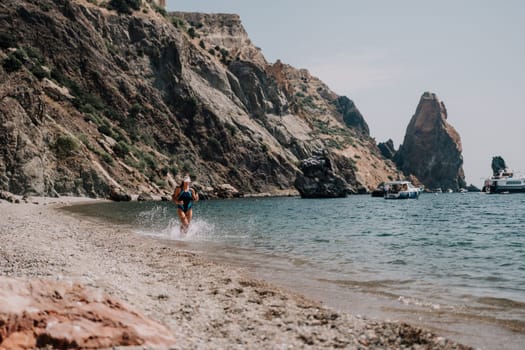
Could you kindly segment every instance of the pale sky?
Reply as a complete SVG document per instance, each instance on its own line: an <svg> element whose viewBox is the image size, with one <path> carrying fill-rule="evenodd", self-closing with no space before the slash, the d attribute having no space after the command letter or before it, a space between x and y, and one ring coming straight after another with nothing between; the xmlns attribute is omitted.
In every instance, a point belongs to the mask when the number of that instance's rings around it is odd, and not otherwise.
<svg viewBox="0 0 525 350"><path fill-rule="evenodd" d="M467 182L481 187L483 178L491 174L491 160L494 155L501 155L515 172L525 173L525 108L521 105L525 100L525 1L450 0L427 2L418 1L290 0L269 1L237 0L167 0L168 11L189 11L215 13L235 13L239 15L253 43L261 48L268 61L274 62L279 59L297 68L305 68L325 82L336 93L347 96L354 101L369 125L371 134L378 142L393 138L396 150L402 142L407 126L424 91L434 92L447 105L448 121L460 134L463 147L464 168Z"/></svg>

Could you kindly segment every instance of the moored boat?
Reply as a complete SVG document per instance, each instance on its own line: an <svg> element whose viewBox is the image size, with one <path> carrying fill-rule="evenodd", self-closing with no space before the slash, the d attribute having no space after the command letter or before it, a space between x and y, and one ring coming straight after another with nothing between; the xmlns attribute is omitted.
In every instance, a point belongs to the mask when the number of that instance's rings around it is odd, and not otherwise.
<svg viewBox="0 0 525 350"><path fill-rule="evenodd" d="M386 182L384 186L385 190L385 194L384 199L418 199L420 192L420 188L416 187L409 181L394 181L390 182Z"/></svg>
<svg viewBox="0 0 525 350"><path fill-rule="evenodd" d="M375 190L371 192L371 196L374 197L384 197L384 196L386 192L384 186L384 184L380 184Z"/></svg>
<svg viewBox="0 0 525 350"><path fill-rule="evenodd" d="M485 180L484 185L482 191L488 193L517 193L521 192L525 193L525 176L515 177L513 172L508 168L504 168L506 169L501 170L496 174Z"/></svg>

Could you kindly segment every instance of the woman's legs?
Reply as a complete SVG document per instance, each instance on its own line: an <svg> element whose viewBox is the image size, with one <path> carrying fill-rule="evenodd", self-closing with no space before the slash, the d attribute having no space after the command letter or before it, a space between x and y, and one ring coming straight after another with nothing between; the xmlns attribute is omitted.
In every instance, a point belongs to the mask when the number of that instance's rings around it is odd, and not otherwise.
<svg viewBox="0 0 525 350"><path fill-rule="evenodd" d="M179 218L181 222L181 232L184 233L187 231L189 224L187 213L185 213L182 209L178 208L177 211ZM190 215L190 219L191 221L191 217ZM191 213L191 210L190 211Z"/></svg>
<svg viewBox="0 0 525 350"><path fill-rule="evenodd" d="M189 208L186 213L187 223L188 227L190 225L192 218L192 210L193 209Z"/></svg>

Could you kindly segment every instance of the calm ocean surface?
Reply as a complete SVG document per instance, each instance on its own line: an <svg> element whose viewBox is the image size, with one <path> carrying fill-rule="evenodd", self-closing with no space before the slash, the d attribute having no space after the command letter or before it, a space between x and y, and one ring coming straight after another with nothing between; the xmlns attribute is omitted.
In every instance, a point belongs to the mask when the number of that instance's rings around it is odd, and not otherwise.
<svg viewBox="0 0 525 350"><path fill-rule="evenodd" d="M469 344L490 349L490 342L474 340L487 331L499 344L503 341L508 349L525 349L525 194L505 195L468 194L423 194L419 200L387 200L365 196L352 196L340 199L261 198L203 201L194 204L194 224L186 236L180 236L175 208L171 203L107 203L74 207L70 210L132 226L138 232L165 240L179 242L212 258L245 267L255 274L319 299L331 306L372 317L402 319L423 324Z"/></svg>

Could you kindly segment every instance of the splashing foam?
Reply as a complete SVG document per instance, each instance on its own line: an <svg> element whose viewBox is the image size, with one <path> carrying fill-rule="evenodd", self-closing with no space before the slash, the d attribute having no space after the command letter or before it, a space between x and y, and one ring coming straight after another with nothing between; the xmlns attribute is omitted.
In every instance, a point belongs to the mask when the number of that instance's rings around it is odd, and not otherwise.
<svg viewBox="0 0 525 350"><path fill-rule="evenodd" d="M214 231L214 225L209 223L202 219L193 219L187 232L183 233L180 226L180 222L177 216L173 211L166 207L157 206L149 210L141 212L138 216L138 223L144 228L138 231L141 234L164 239L181 240L205 240L212 236Z"/></svg>
<svg viewBox="0 0 525 350"><path fill-rule="evenodd" d="M439 304L424 302L415 298L409 297L399 296L398 301L406 305L412 305L427 308L429 308L433 310L439 310L443 308L443 306ZM451 306L449 306L449 308L454 308Z"/></svg>
<svg viewBox="0 0 525 350"><path fill-rule="evenodd" d="M214 225L209 223L204 220L200 219L194 219L191 223L187 232L183 233L181 230L180 221L174 218L169 220L167 227L160 233L161 237L177 240L204 240L208 237L212 235L214 231Z"/></svg>
<svg viewBox="0 0 525 350"><path fill-rule="evenodd" d="M193 220L187 232L183 233L181 229L179 218L170 218L165 228L155 229L144 229L139 231L140 234L151 236L164 239L188 241L206 240L213 235L214 229L214 225L209 223L204 220L200 219Z"/></svg>

